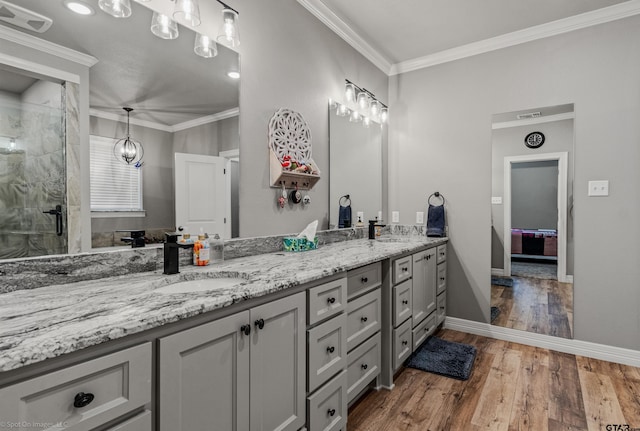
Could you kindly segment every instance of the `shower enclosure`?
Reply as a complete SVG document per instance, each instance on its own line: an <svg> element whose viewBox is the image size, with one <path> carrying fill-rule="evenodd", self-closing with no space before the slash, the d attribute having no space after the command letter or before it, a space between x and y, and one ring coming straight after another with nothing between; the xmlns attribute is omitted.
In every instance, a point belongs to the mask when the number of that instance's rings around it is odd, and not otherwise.
<svg viewBox="0 0 640 431"><path fill-rule="evenodd" d="M0 259L36 256L67 253L67 242L65 148L65 117L63 84L34 78L9 70L0 70Z"/></svg>

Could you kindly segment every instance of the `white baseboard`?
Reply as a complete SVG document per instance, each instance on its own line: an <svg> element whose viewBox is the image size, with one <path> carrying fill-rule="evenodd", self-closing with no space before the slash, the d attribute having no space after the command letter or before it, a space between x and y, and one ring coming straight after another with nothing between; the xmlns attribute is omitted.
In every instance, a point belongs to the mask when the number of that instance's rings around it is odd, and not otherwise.
<svg viewBox="0 0 640 431"><path fill-rule="evenodd" d="M444 328L473 334L547 349L577 355L633 366L640 367L640 351L639 351L572 339L567 339L496 326L484 323L446 316Z"/></svg>
<svg viewBox="0 0 640 431"><path fill-rule="evenodd" d="M494 276L504 276L504 269L500 268L491 268L491 275Z"/></svg>

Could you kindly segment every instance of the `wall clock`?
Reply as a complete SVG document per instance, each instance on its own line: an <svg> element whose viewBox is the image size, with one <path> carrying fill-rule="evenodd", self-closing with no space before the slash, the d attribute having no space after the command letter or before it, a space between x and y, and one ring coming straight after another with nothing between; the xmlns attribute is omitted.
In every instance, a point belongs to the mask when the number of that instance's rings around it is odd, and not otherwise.
<svg viewBox="0 0 640 431"><path fill-rule="evenodd" d="M527 147L532 148L537 148L541 147L544 143L545 141L545 137L543 133L541 132L531 132L525 137L524 142Z"/></svg>

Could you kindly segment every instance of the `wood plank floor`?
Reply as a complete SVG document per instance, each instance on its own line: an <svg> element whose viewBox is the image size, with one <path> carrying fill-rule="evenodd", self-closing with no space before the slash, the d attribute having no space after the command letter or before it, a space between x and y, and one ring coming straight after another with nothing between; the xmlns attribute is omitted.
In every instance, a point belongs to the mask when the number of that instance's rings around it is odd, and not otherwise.
<svg viewBox="0 0 640 431"><path fill-rule="evenodd" d="M514 281L513 287L491 285L491 306L500 308L500 314L491 324L498 326L566 338L573 338L573 284L544 279L521 277L512 277Z"/></svg>
<svg viewBox="0 0 640 431"><path fill-rule="evenodd" d="M473 370L468 381L460 381L413 369L405 368L397 377L393 391L382 390L370 392L350 409L347 431L465 431L469 430L542 431L573 430L604 431L609 429L624 430L640 429L640 368L627 366L449 330L441 330L436 336L452 341L474 345L478 350ZM606 428L610 424L627 424L627 428Z"/></svg>

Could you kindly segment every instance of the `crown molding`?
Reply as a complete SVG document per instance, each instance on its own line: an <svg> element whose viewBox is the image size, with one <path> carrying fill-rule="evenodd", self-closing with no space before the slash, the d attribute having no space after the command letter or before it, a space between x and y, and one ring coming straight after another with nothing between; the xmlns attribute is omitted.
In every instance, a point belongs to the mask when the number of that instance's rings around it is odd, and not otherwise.
<svg viewBox="0 0 640 431"><path fill-rule="evenodd" d="M239 114L239 108L236 107L219 113L194 119L171 126L146 120L142 120L134 118L130 118L130 124L154 129L171 133L214 122L240 115ZM117 121L126 121L127 117L123 115L107 112L91 108L90 111L90 115L96 117L108 120Z"/></svg>
<svg viewBox="0 0 640 431"><path fill-rule="evenodd" d="M173 125L172 127L172 131L175 132L206 124L237 116L239 115L239 107L234 108L211 115L202 117Z"/></svg>
<svg viewBox="0 0 640 431"><path fill-rule="evenodd" d="M497 122L492 124L492 128L493 130L533 125L547 123L551 122L572 119L576 118L574 112L568 112L534 118L501 122Z"/></svg>
<svg viewBox="0 0 640 431"><path fill-rule="evenodd" d="M72 62L83 66L90 67L97 63L98 59L92 56L45 40L5 26L0 26L0 38L8 41L52 55Z"/></svg>
<svg viewBox="0 0 640 431"><path fill-rule="evenodd" d="M296 0L300 4L351 46L386 74L389 75L392 68L391 62L377 50L367 42L346 23L333 12L320 0Z"/></svg>
<svg viewBox="0 0 640 431"><path fill-rule="evenodd" d="M621 19L640 14L640 0L630 0L625 2L566 18L495 37L457 47L422 57L394 64L391 68L390 75L396 75L460 59L500 49L561 34Z"/></svg>

